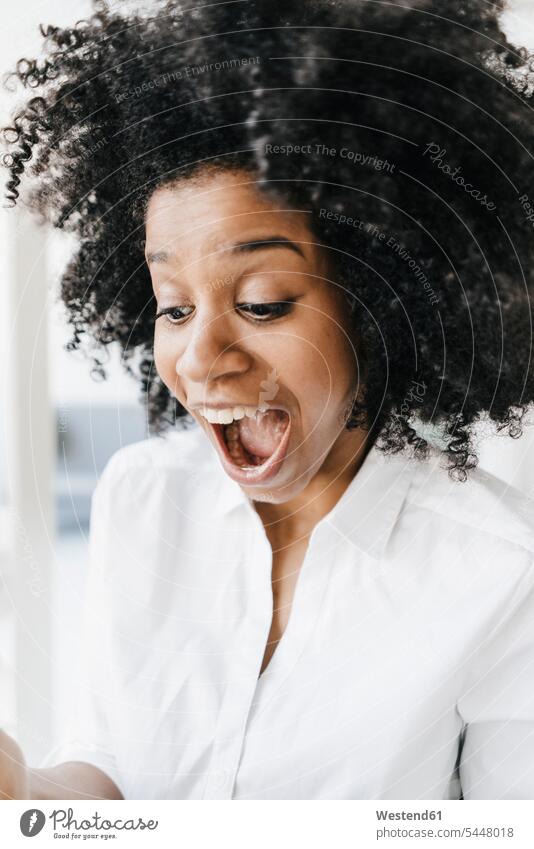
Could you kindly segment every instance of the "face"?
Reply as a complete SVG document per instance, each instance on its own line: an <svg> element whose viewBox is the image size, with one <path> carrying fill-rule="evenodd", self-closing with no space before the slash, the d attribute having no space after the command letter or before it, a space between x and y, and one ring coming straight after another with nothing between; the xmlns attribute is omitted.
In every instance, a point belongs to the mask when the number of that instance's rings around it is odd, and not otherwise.
<svg viewBox="0 0 534 849"><path fill-rule="evenodd" d="M146 254L156 299L155 360L158 373L170 391L194 417L216 449L224 469L253 500L283 503L300 494L316 475L349 462L356 441L344 425L358 386L357 359L342 290L331 278L325 252L316 242L308 223L310 212L285 209L257 189L253 176L239 172L213 172L155 190L146 214Z"/></svg>

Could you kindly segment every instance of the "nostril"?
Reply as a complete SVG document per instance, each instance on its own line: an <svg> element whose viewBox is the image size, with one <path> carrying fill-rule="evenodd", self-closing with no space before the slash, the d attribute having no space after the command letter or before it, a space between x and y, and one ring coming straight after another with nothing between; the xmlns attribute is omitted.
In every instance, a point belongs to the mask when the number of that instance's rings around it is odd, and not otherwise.
<svg viewBox="0 0 534 849"><path fill-rule="evenodd" d="M209 335L205 334L195 334L187 340L184 339L185 344L180 351L174 350L174 369L180 376L200 384L216 381L220 378L241 376L247 373L254 364L253 355L241 347L235 347L236 341L231 342L215 333Z"/></svg>

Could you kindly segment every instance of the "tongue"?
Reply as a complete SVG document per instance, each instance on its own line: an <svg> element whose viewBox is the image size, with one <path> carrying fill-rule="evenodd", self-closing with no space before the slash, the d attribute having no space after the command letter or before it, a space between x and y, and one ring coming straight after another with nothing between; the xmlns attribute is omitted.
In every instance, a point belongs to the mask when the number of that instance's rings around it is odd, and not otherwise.
<svg viewBox="0 0 534 849"><path fill-rule="evenodd" d="M270 457L275 451L288 424L288 417L285 412L278 410L270 410L264 413L257 412L254 418L245 417L239 421L239 434L241 442L247 452L262 459Z"/></svg>

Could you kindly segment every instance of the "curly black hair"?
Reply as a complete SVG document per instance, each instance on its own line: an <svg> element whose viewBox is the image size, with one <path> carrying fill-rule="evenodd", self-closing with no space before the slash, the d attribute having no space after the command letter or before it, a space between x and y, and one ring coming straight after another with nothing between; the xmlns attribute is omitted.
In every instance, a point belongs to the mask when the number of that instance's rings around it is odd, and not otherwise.
<svg viewBox="0 0 534 849"><path fill-rule="evenodd" d="M41 26L45 52L39 60L21 59L10 76L33 92L3 132L8 149L3 160L10 172L6 192L11 205L20 199L43 220L76 234L77 246L60 284L72 328L71 349L83 348L85 339L99 346L92 367L105 378L105 350L113 341L120 344L126 370L140 380L151 426L160 433L187 414L157 375L153 357L154 301L144 253L144 215L151 192L208 166L252 171L264 192L311 211L314 235L331 256L336 281L344 287L365 365L365 385L346 426L372 429L378 449L391 453L411 445L413 456L425 457L429 443L414 426L418 421L436 428L451 476L464 480L477 462L475 425L483 416L516 438L534 394L531 354L534 259L534 164L530 146L533 129L531 55L510 45L498 22L505 0L232 0L207 3L170 1L158 5L150 17L124 13L115 3L95 2L92 16L68 28Z"/></svg>

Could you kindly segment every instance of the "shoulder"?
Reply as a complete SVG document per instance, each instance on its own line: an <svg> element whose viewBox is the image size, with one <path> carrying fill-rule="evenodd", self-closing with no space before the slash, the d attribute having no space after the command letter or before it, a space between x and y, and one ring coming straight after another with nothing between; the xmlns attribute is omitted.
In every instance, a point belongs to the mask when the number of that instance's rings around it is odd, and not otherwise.
<svg viewBox="0 0 534 849"><path fill-rule="evenodd" d="M490 473L479 468L472 470L466 482L452 481L444 467L441 453L433 448L427 461L414 461L415 467L406 499L406 506L410 509L425 512L427 521L431 521L433 516L438 520L445 520L449 526L455 526L465 534L471 532L479 539L485 539L490 545L519 546L534 555L534 507L532 501L521 492Z"/></svg>
<svg viewBox="0 0 534 849"><path fill-rule="evenodd" d="M199 427L194 427L182 430L174 430L159 436L149 438L124 446L114 453L107 462L99 478L95 492L97 496L105 492L113 496L117 491L134 488L138 495L140 490L160 488L170 482L179 481L182 488L189 483L198 487L204 479L210 479L212 485L216 467L213 452L207 439Z"/></svg>

